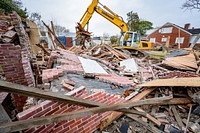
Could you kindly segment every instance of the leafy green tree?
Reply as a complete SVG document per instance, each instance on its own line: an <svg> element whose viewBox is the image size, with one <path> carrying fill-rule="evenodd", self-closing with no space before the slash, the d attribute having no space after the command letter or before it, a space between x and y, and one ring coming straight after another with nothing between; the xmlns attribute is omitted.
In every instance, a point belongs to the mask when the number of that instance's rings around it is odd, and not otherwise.
<svg viewBox="0 0 200 133"><path fill-rule="evenodd" d="M128 16L127 21L128 21L127 24L130 31L134 31L134 27L136 26L135 23L139 22L139 18L138 14L133 12L132 10L131 12L127 13L127 18Z"/></svg>
<svg viewBox="0 0 200 133"><path fill-rule="evenodd" d="M140 35L145 35L146 31L149 30L153 28L152 25L153 25L152 22L145 20L140 19L138 14L133 12L132 10L131 12L127 13L127 18L128 16L127 21L128 21L127 24L130 31L138 32Z"/></svg>
<svg viewBox="0 0 200 133"><path fill-rule="evenodd" d="M200 11L200 0L186 0L185 3L182 4L182 9L188 9L192 10L195 9L199 11Z"/></svg>
<svg viewBox="0 0 200 133"><path fill-rule="evenodd" d="M13 11L15 11L22 17L27 18L27 13L25 8L25 10L21 9L22 5L22 2L19 0L0 0L0 12L3 13L9 13Z"/></svg>
<svg viewBox="0 0 200 133"><path fill-rule="evenodd" d="M110 40L112 44L116 44L118 42L119 38L116 34L115 36L111 36L110 39Z"/></svg>

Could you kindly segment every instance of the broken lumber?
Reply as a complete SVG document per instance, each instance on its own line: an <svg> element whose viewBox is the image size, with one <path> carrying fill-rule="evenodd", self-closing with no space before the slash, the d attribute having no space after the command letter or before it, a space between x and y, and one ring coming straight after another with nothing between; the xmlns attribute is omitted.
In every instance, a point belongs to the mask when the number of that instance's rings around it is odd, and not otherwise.
<svg viewBox="0 0 200 133"><path fill-rule="evenodd" d="M120 112L112 112L111 114L102 120L100 126L100 130L102 130L109 125L115 120L121 116L122 115L124 114ZM136 96L131 99L131 101L139 101L140 100L149 94L154 90L156 89L154 88L148 88L146 89L145 89L140 93L136 95Z"/></svg>
<svg viewBox="0 0 200 133"><path fill-rule="evenodd" d="M134 107L136 110L147 114L145 116L150 120L156 124L157 126L161 126L161 122L159 121L155 118L149 114L145 112L142 108L138 107Z"/></svg>
<svg viewBox="0 0 200 133"><path fill-rule="evenodd" d="M50 53L40 44L36 44L36 46L37 46L43 50L45 54L48 54L46 55L50 56Z"/></svg>
<svg viewBox="0 0 200 133"><path fill-rule="evenodd" d="M146 105L153 104L157 104L162 101L166 101L171 99L173 97L162 97L160 98L154 98L145 100L135 101L124 103L117 104L113 105L108 105L100 107L96 107L87 109L84 109L79 111L75 111L67 113L62 114L58 114L50 116L35 118L27 120L15 121L17 122L4 123L0 125L0 129L4 130L7 132L11 132L23 130L29 128L35 127L52 123L59 122L66 120L74 119L80 117L91 115L108 111L119 110L124 108L128 108L130 107Z"/></svg>
<svg viewBox="0 0 200 133"><path fill-rule="evenodd" d="M163 61L164 64L171 67L183 70L187 70L196 71L198 69L196 59L193 52L192 51L189 55L181 56L166 58L165 61Z"/></svg>
<svg viewBox="0 0 200 133"><path fill-rule="evenodd" d="M183 87L200 87L200 78L198 77L194 77L192 78L183 78L167 79L159 79L151 81L148 82L140 85L138 86L145 87L155 87L168 86L172 87L176 86Z"/></svg>
<svg viewBox="0 0 200 133"><path fill-rule="evenodd" d="M153 126L152 126L149 124L145 122L144 122L134 115L128 114L126 114L126 116L136 121L144 126L150 131L153 133L162 133L162 131Z"/></svg>
<svg viewBox="0 0 200 133"><path fill-rule="evenodd" d="M171 108L175 118L177 122L180 129L181 129L181 131L184 126L181 118L175 106L173 105L172 104Z"/></svg>
<svg viewBox="0 0 200 133"><path fill-rule="evenodd" d="M65 46L58 38L48 26L49 25L46 25L42 20L42 22L44 25L52 35L53 35L56 40L57 41L58 41L61 46L61 48L66 49L67 49Z"/></svg>
<svg viewBox="0 0 200 133"><path fill-rule="evenodd" d="M11 93L15 93L20 95L24 95L33 97L37 97L41 98L55 101L60 102L62 102L68 104L78 105L88 107L96 107L100 105L100 103L98 103L91 101L83 99L77 98L71 96L67 96L52 92L48 92L35 88L21 85L5 81L0 81L0 91L10 92ZM104 105L103 103L102 105Z"/></svg>

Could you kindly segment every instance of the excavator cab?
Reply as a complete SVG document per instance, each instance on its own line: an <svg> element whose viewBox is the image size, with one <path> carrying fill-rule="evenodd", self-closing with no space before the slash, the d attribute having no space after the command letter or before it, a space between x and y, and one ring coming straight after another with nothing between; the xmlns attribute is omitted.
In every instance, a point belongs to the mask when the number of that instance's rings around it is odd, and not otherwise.
<svg viewBox="0 0 200 133"><path fill-rule="evenodd" d="M146 41L140 41L140 37L137 32L133 32L129 31L128 32L124 32L122 33L119 41L119 45L121 48L130 49L139 49L137 48L142 49L150 49L151 47L151 43Z"/></svg>
<svg viewBox="0 0 200 133"><path fill-rule="evenodd" d="M124 46L131 47L139 48L139 43L140 39L137 33L135 32L131 32L130 31L122 33L120 39L120 43L119 41L120 46Z"/></svg>

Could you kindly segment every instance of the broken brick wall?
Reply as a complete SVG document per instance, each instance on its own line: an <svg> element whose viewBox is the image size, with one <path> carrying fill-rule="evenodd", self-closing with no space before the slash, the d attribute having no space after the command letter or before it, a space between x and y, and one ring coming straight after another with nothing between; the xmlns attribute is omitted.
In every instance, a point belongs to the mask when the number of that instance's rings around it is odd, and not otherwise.
<svg viewBox="0 0 200 133"><path fill-rule="evenodd" d="M98 129L100 125L100 121L112 112L107 112L103 113L99 113L89 116L82 117L74 119L62 121L63 122L54 123L47 125L40 126L36 128L31 128L24 131L26 133L30 133L28 132L34 133L45 132L62 133L60 132L71 133L87 133L92 132ZM43 102L24 111L18 114L17 116L19 120L23 120L40 117L58 114L61 114L65 113L80 110L85 108L83 107L55 102L47 100ZM77 97L85 99L102 103L107 104L113 104L125 102L125 98L120 98L114 95L111 95L107 93L101 92L97 92L90 95L88 93L85 89L79 90L74 90L68 93L71 96Z"/></svg>
<svg viewBox="0 0 200 133"><path fill-rule="evenodd" d="M0 64L2 68L3 74L7 81L23 85L28 86L34 86L34 80L32 80L31 75L32 75L28 68L29 66L28 62L29 64L28 58L24 58L23 56L26 56L26 52L25 54L23 50L22 52L20 45L16 46L13 44L0 44ZM23 107L27 98L27 97L17 95L13 95L14 99L15 97L15 102L17 107L19 111L23 111Z"/></svg>
<svg viewBox="0 0 200 133"><path fill-rule="evenodd" d="M7 81L23 85L33 87L35 86L34 76L32 71L30 62L31 58L31 53L30 49L28 36L21 21L21 19L16 12L14 12L8 16L5 17L9 20L8 21L5 19L2 21L6 24L3 31L1 31L2 36L4 41L2 42L1 40L0 45L0 64L1 70L0 75ZM18 95L13 93L13 97L15 101L16 106L18 110L19 111L23 111L23 107L26 101L27 97ZM4 39L4 35L9 31L10 31L16 32L16 36L12 36L12 39ZM3 23L0 23L0 28L2 28L1 24ZM8 41L10 42L6 42L6 40Z"/></svg>

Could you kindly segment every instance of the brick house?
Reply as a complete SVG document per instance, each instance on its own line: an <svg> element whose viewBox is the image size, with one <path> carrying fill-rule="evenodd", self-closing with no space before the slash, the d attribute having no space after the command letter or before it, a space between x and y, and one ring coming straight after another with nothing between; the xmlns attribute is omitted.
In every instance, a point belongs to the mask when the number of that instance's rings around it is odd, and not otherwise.
<svg viewBox="0 0 200 133"><path fill-rule="evenodd" d="M184 28L183 28L172 23L170 23L168 22L150 34L148 36L149 41L153 43L157 42L163 44L168 45L168 47L172 48L176 48L178 47L178 43L180 42L180 46L181 48L185 48L189 47L192 41L195 37L193 33L194 31L194 29L189 29L190 24L185 24ZM200 29L199 31L194 32L197 34L199 34L200 33ZM180 40L179 38L180 36Z"/></svg>

